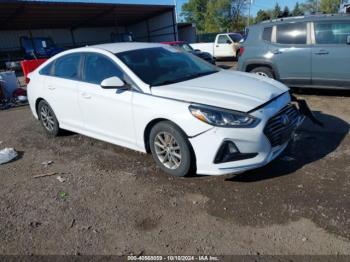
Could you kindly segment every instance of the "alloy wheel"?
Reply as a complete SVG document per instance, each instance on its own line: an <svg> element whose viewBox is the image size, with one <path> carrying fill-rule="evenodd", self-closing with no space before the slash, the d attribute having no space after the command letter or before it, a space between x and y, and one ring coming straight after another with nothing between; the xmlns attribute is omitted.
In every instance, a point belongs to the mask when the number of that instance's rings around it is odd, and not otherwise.
<svg viewBox="0 0 350 262"><path fill-rule="evenodd" d="M54 125L55 125L53 113L52 114L51 110L48 105L43 105L40 110L40 118L44 127L49 131L53 131L54 129Z"/></svg>
<svg viewBox="0 0 350 262"><path fill-rule="evenodd" d="M269 77L265 72L256 72L254 73L260 76L266 77L270 78Z"/></svg>
<svg viewBox="0 0 350 262"><path fill-rule="evenodd" d="M161 163L166 167L170 169L176 169L180 166L182 157L181 153L181 149L178 143L173 135L167 132L162 132L158 133L154 140L154 145L157 156Z"/></svg>

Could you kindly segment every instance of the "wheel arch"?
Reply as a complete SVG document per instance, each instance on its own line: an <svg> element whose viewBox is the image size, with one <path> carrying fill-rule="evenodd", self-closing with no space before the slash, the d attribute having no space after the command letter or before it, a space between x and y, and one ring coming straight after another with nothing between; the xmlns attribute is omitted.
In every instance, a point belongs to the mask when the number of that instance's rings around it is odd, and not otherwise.
<svg viewBox="0 0 350 262"><path fill-rule="evenodd" d="M39 114L38 109L39 103L44 100L45 102L46 100L44 98L40 97L36 99L35 104L35 110L38 116L39 116L38 112Z"/></svg>
<svg viewBox="0 0 350 262"><path fill-rule="evenodd" d="M272 62L263 60L252 60L244 64L244 70L245 72L249 72L255 68L260 67L267 67L271 69L272 70L276 80L278 80L280 79L280 75L278 70L274 64Z"/></svg>
<svg viewBox="0 0 350 262"><path fill-rule="evenodd" d="M164 118L156 118L151 121L146 125L143 136L144 141L144 145L147 153L151 153L149 141L149 138L151 130L157 123L164 121L168 121L172 122L171 120Z"/></svg>
<svg viewBox="0 0 350 262"><path fill-rule="evenodd" d="M154 119L148 123L144 131L144 143L146 151L148 154L151 153L150 145L149 143L149 139L150 133L152 129L156 124L164 121L165 122L169 122L178 128L184 135L187 139L191 155L192 155L193 159L193 164L192 168L193 168L192 172L197 169L197 161L195 153L192 145L189 139L187 138L189 137L183 129L177 124L173 121L169 119L165 118L157 118L155 119Z"/></svg>

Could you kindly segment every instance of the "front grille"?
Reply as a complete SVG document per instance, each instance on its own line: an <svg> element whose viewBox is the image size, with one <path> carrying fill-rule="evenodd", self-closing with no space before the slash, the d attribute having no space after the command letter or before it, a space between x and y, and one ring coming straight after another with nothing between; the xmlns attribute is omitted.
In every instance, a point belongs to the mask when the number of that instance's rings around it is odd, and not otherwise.
<svg viewBox="0 0 350 262"><path fill-rule="evenodd" d="M298 122L298 119L300 115L298 109L294 105L290 104L285 107L274 116L270 118L266 125L264 129L264 133L270 141L272 147L278 146L283 144L290 139L292 134L295 129Z"/></svg>

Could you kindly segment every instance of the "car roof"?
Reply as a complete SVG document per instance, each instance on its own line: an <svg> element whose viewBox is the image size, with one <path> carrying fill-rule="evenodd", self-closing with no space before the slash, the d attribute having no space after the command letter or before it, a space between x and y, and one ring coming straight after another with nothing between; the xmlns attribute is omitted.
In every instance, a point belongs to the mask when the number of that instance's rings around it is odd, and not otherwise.
<svg viewBox="0 0 350 262"><path fill-rule="evenodd" d="M114 43L102 44L90 46L90 47L104 50L108 51L115 54L115 53L119 53L127 51L131 51L133 50L149 48L164 47L164 45L159 43L153 43L133 42L124 42L122 43Z"/></svg>
<svg viewBox="0 0 350 262"><path fill-rule="evenodd" d="M175 45L179 44L183 44L186 42L182 41L172 41L168 42L161 42L161 44Z"/></svg>
<svg viewBox="0 0 350 262"><path fill-rule="evenodd" d="M264 26L280 24L294 22L309 22L318 21L339 20L343 20L350 21L350 15L348 14L316 14L314 15L297 16L293 17L281 18L271 20L267 20L260 23L256 25L251 26L253 27L258 26Z"/></svg>

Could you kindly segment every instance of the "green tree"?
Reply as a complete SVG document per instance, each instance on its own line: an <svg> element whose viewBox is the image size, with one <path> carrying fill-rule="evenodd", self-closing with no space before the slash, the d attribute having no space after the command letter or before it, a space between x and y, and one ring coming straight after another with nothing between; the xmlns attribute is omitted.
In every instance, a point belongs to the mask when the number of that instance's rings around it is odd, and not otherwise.
<svg viewBox="0 0 350 262"><path fill-rule="evenodd" d="M257 23L259 23L266 20L270 20L271 18L271 12L268 10L264 10L260 9L257 13L257 15L255 21Z"/></svg>
<svg viewBox="0 0 350 262"><path fill-rule="evenodd" d="M300 16L304 14L298 2L296 2L295 6L292 12L292 16Z"/></svg>
<svg viewBox="0 0 350 262"><path fill-rule="evenodd" d="M280 6L277 2L273 10L272 11L272 18L277 18L282 16L282 11Z"/></svg>
<svg viewBox="0 0 350 262"><path fill-rule="evenodd" d="M188 2L182 5L182 10L181 15L187 23L188 22L195 23L198 31L200 32L204 32L205 21L206 17L205 16L207 11L207 7L209 0L189 0Z"/></svg>
<svg viewBox="0 0 350 262"><path fill-rule="evenodd" d="M198 33L213 32L222 32L234 30L242 30L244 27L244 18L242 14L244 13L247 2L246 0L190 0L182 6L182 12L181 14L185 21L195 23L197 27Z"/></svg>
<svg viewBox="0 0 350 262"><path fill-rule="evenodd" d="M217 1L209 1L207 7L204 24L204 31L208 33L221 31L220 24L219 26L218 18Z"/></svg>
<svg viewBox="0 0 350 262"><path fill-rule="evenodd" d="M306 0L305 3L304 2L301 6L301 10L302 9L304 13L314 13L319 12L319 0Z"/></svg>
<svg viewBox="0 0 350 262"><path fill-rule="evenodd" d="M285 6L283 12L282 13L282 17L288 17L292 14L290 14L290 11L288 7L289 6Z"/></svg>
<svg viewBox="0 0 350 262"><path fill-rule="evenodd" d="M324 13L331 14L333 13L337 13L338 10L340 5L340 0L321 0L320 3L320 11Z"/></svg>

